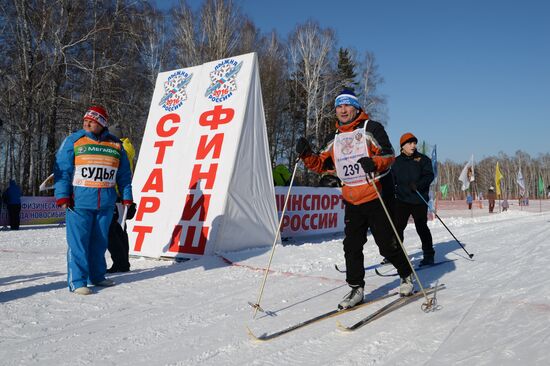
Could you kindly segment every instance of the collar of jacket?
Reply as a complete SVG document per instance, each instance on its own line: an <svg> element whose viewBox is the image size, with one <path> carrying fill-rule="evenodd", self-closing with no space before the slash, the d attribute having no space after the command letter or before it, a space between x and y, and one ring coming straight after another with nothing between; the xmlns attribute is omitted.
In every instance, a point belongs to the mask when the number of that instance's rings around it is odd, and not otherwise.
<svg viewBox="0 0 550 366"><path fill-rule="evenodd" d="M418 152L418 150L415 150L412 155L409 156L407 155L403 152L401 152L401 156L406 159L413 159L421 156L421 153Z"/></svg>
<svg viewBox="0 0 550 366"><path fill-rule="evenodd" d="M357 126L361 123L369 119L369 116L363 111L361 111L357 118L354 121L344 125L340 125L338 121L336 123L336 128L337 128L339 132L350 132L356 129Z"/></svg>
<svg viewBox="0 0 550 366"><path fill-rule="evenodd" d="M87 131L83 129L81 130L85 136L86 136L97 141L105 141L106 139L106 138L109 134L108 130L104 128L99 136L96 135L91 132Z"/></svg>

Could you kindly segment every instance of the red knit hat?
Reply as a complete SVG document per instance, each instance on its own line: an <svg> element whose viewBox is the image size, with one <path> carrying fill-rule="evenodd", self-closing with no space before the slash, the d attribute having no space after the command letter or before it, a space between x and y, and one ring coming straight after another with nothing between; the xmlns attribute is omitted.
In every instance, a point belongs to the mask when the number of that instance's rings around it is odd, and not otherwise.
<svg viewBox="0 0 550 366"><path fill-rule="evenodd" d="M107 127L108 116L107 112L104 107L97 105L89 107L85 114L83 118L91 120L99 124L104 127Z"/></svg>
<svg viewBox="0 0 550 366"><path fill-rule="evenodd" d="M400 139L400 147L403 147L404 144L411 142L413 142L417 143L418 141L418 140L412 133L408 132L404 134L403 134Z"/></svg>

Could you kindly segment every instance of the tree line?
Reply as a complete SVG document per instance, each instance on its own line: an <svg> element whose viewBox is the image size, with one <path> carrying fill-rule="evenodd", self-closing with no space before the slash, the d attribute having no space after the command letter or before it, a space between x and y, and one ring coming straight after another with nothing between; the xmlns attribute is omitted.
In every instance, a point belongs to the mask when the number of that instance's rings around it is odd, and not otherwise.
<svg viewBox="0 0 550 366"><path fill-rule="evenodd" d="M438 174L437 191L441 185L448 185L448 194L447 199L464 199L468 191L477 197L480 192L485 196L490 187L496 188L496 164L499 163L499 169L502 175L501 186L501 198L518 198L522 195L534 199L546 197L550 183L550 153L542 154L535 158L522 151L517 151L512 157L500 151L497 156L488 157L474 163L474 173L475 179L468 190L462 191L462 184L458 179L466 162L460 163L448 161L438 164ZM518 183L518 171L523 176L524 186L524 191Z"/></svg>
<svg viewBox="0 0 550 366"><path fill-rule="evenodd" d="M324 145L326 136L335 128L333 101L336 94L345 86L355 90L363 107L373 119L388 124L387 99L377 89L384 81L373 52L340 47L334 30L312 20L298 25L284 38L275 31L263 33L233 0L204 0L199 9L194 9L184 0L180 0L171 9L160 10L152 0L5 0L0 3L0 140L0 183L4 185L10 179L15 179L27 195L36 195L40 184L52 171L56 151L65 136L81 127L83 113L90 104L97 103L107 107L111 125L118 124L126 137L130 137L138 152L145 126L156 77L159 72L194 66L207 62L251 52L258 53L263 100L272 166L283 163L292 169L296 158L294 148L297 137L306 136L318 149ZM534 159L520 152L526 181L540 170L546 171L545 179L548 183L548 156ZM318 178L300 169L298 183L315 185ZM451 162L444 162L441 173L459 175L462 168ZM509 159L512 166L518 162L517 156Z"/></svg>
<svg viewBox="0 0 550 366"><path fill-rule="evenodd" d="M25 194L37 194L40 182L50 174L58 147L65 136L80 127L83 113L90 104L97 103L107 106L111 124L118 124L139 149L157 73L163 71L186 67L250 52L258 52L264 103L272 163L292 163L295 159L293 148L297 136L306 136L318 145L333 127L332 106L334 95L341 86L351 83L360 88L363 102L384 119L385 100L375 92L377 84L382 81L377 71L374 55L367 52L359 63L357 50L338 48L334 31L313 21L298 25L285 40L275 32L262 34L256 26L232 0L205 0L198 10L194 10L183 0L166 11L158 10L152 1L138 0L7 0L0 4L0 46L1 50L0 85L0 171L2 184L11 178L19 182Z"/></svg>

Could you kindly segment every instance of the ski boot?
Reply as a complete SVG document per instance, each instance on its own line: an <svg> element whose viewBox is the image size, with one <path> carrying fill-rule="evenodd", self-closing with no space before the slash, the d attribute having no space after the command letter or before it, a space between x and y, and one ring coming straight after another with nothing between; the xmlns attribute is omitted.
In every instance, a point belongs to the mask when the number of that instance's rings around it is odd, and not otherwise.
<svg viewBox="0 0 550 366"><path fill-rule="evenodd" d="M354 306L363 302L364 291L363 287L356 286L358 287L352 287L350 292L346 295L338 305L338 309L341 310L350 308Z"/></svg>

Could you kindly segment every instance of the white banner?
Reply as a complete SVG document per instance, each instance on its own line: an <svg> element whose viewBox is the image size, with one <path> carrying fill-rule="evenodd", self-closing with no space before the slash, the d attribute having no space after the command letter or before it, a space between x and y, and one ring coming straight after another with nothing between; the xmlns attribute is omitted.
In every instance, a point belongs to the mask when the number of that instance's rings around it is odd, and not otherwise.
<svg viewBox="0 0 550 366"><path fill-rule="evenodd" d="M132 254L153 257L186 257L267 245L271 245L276 231L276 212L257 62L255 53L212 62L192 68L165 72L158 75L145 133L133 181L134 198L137 203L137 215L128 225Z"/></svg>

